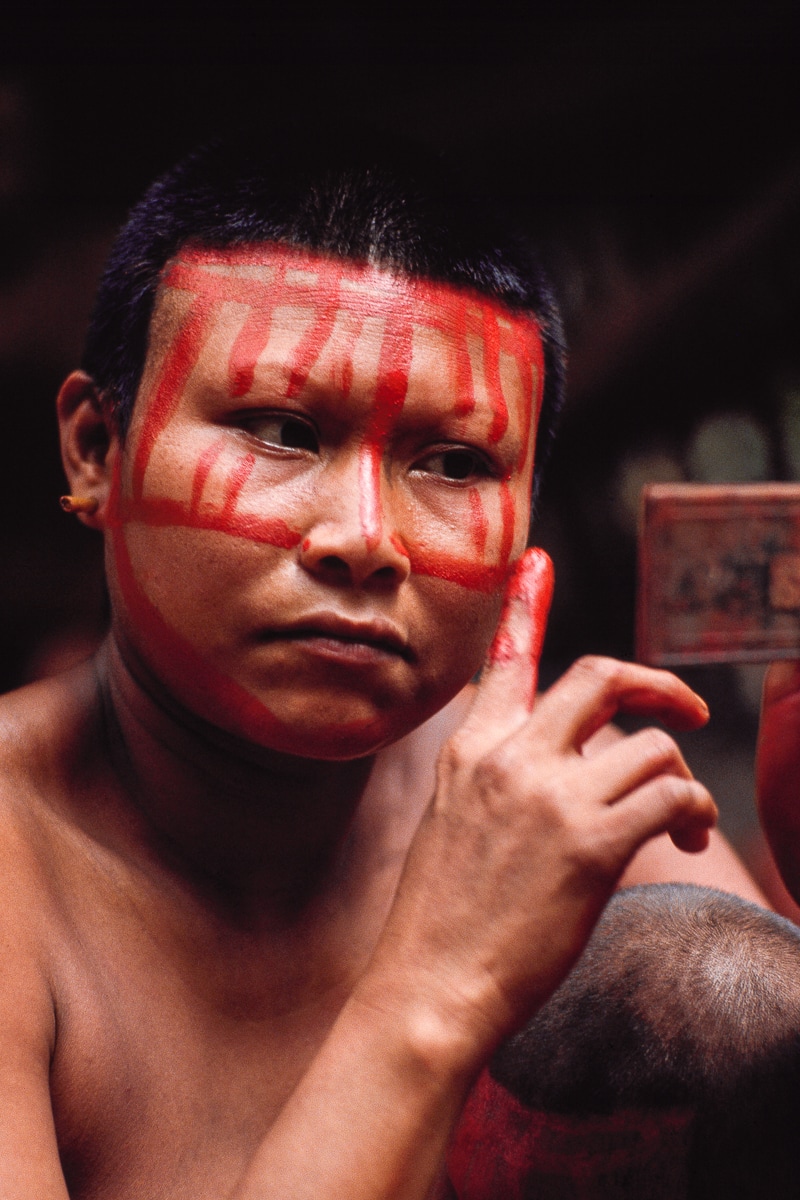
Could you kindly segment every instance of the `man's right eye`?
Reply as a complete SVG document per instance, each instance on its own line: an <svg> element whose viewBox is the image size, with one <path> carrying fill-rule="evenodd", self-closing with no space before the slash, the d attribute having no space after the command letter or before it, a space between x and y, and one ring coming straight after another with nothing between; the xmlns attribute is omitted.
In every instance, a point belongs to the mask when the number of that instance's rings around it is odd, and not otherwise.
<svg viewBox="0 0 800 1200"><path fill-rule="evenodd" d="M316 453L319 449L319 441L316 431L311 423L305 419L294 414L274 413L260 415L247 420L246 427L252 436L267 444L285 448L306 450Z"/></svg>

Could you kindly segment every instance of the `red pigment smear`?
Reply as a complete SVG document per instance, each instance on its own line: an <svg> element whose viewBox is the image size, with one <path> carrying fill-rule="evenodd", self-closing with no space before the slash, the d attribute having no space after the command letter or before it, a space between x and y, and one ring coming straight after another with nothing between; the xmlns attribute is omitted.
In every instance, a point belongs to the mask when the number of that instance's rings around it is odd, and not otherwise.
<svg viewBox="0 0 800 1200"><path fill-rule="evenodd" d="M253 305L232 347L228 365L230 385L230 396L235 397L245 396L251 389L254 381L255 366L268 341L274 312L274 305ZM280 261L276 266L276 276L272 283L273 288L280 290L285 275L286 265L285 261Z"/></svg>
<svg viewBox="0 0 800 1200"><path fill-rule="evenodd" d="M471 590L488 593L494 591L503 584L506 577L506 570L495 565L490 565L423 547L410 547L409 554L412 572L452 582Z"/></svg>
<svg viewBox="0 0 800 1200"><path fill-rule="evenodd" d="M500 488L500 498L502 518L502 535L499 559L501 567L505 568L509 561L513 544L515 530L516 514L513 500L508 483L501 483Z"/></svg>
<svg viewBox="0 0 800 1200"><path fill-rule="evenodd" d="M378 544L382 535L381 492L381 468L386 439L403 406L407 392L413 345L413 327L409 305L405 303L401 314L387 317L379 359L376 388L369 425L360 453L359 463L360 517L362 533L369 548L373 548Z"/></svg>
<svg viewBox="0 0 800 1200"><path fill-rule="evenodd" d="M624 1109L607 1114L573 1115L528 1108L483 1070L468 1098L447 1154L447 1173L457 1200L525 1200L536 1195L564 1195L580 1200L621 1195L620 1180L626 1195L646 1196L653 1193L653 1179L659 1180L658 1195L685 1195L694 1113L690 1108Z"/></svg>
<svg viewBox="0 0 800 1200"><path fill-rule="evenodd" d="M147 596L137 581L120 520L119 459L113 472L109 505L109 527L113 542L115 566L119 585L135 627L144 635L149 651L156 662L167 662L186 695L203 695L204 717L220 727L230 729L235 722L237 734L257 744L274 745L289 752L306 753L291 729L271 712L263 702L210 663L166 621L157 607ZM352 722L320 732L320 750L338 754L347 754L349 745L357 747L378 723Z"/></svg>
<svg viewBox="0 0 800 1200"><path fill-rule="evenodd" d="M488 660L491 666L517 663L521 653L519 643L510 627L519 604L523 605L530 617L530 641L528 646L530 670L527 682L526 704L529 710L533 708L538 678L538 668L554 586L554 573L552 561L545 551L539 548L531 548L521 556L508 582L498 629L489 651Z"/></svg>
<svg viewBox="0 0 800 1200"><path fill-rule="evenodd" d="M488 522L479 489L474 487L469 489L468 496L470 507L470 521L473 540L477 552L482 558L485 553L488 530Z"/></svg>
<svg viewBox="0 0 800 1200"><path fill-rule="evenodd" d="M511 335L508 348L516 360L523 392L523 402L522 433L519 456L515 465L518 472L524 468L529 448L534 435L536 422L541 402L541 395L544 376L543 348L538 329L526 330L524 334L515 328L506 332Z"/></svg>
<svg viewBox="0 0 800 1200"><path fill-rule="evenodd" d="M389 539L391 544L398 554L400 554L403 558L408 559L410 558L408 550L394 533L391 533Z"/></svg>
<svg viewBox="0 0 800 1200"><path fill-rule="evenodd" d="M268 341L271 328L274 309L254 309L248 316L234 342L229 359L229 389L231 397L241 397L249 393L253 385L256 364Z"/></svg>
<svg viewBox="0 0 800 1200"><path fill-rule="evenodd" d="M286 398L294 398L301 394L310 373L330 338L334 328L339 309L339 287L343 273L343 268L336 269L331 265L322 276L314 291L315 299L318 315L311 327L302 337L296 349L291 367L289 381L286 391Z"/></svg>
<svg viewBox="0 0 800 1200"><path fill-rule="evenodd" d="M193 514L182 501L166 498L146 498L138 501L121 501L118 520L122 522L137 522L155 527L175 526L192 528L220 533L286 549L295 548L300 542L300 534L294 530L281 518L267 517L255 513L215 512L204 511Z"/></svg>
<svg viewBox="0 0 800 1200"><path fill-rule="evenodd" d="M493 417L488 436L490 442L496 443L501 439L508 426L508 411L502 388L499 359L500 343L500 330L497 313L493 311L487 306L483 306L482 311L483 316L482 327L484 351L484 374L488 397L493 410Z"/></svg>
<svg viewBox="0 0 800 1200"><path fill-rule="evenodd" d="M236 505L241 491L255 466L256 460L255 455L249 453L238 460L230 472L226 484L223 506L218 518L222 524L227 525L234 515Z"/></svg>
<svg viewBox="0 0 800 1200"><path fill-rule="evenodd" d="M153 390L152 398L147 403L147 414L136 450L132 475L132 487L135 495L142 496L145 472L156 442L171 418L190 375L198 360L208 331L213 308L213 297L203 294L196 297L165 358L160 376Z"/></svg>
<svg viewBox="0 0 800 1200"><path fill-rule="evenodd" d="M455 381L456 404L454 411L457 418L465 417L471 414L475 407L474 380L467 338L467 297L460 297L460 302L456 311L456 317L453 325L452 368Z"/></svg>
<svg viewBox="0 0 800 1200"><path fill-rule="evenodd" d="M373 545L381 537L380 476L385 440L404 403L411 360L414 316L418 322L463 338L463 351L456 354L460 411L466 412L475 404L472 371L466 340L468 325L484 337L486 387L493 401L492 437L501 438L509 418L499 379L499 349L515 354L524 366L529 364L532 351L541 358L541 344L536 323L530 319L524 332L517 328L520 316L508 328L496 318L507 313L502 305L467 293L441 301L437 285L413 284L415 308L408 302L398 321L397 307L402 298L388 288L386 296L371 294L368 308L374 315L387 311L387 327L381 350L376 395L360 464L361 522L365 538ZM302 387L329 338L338 304L362 317L347 342L354 344L365 319L362 297L341 294L340 285L345 265L325 261L321 280L319 256L281 246L269 249L272 264L281 268L268 280L210 274L203 266L253 264L253 247L221 251L187 251L167 274L166 283L204 291L204 317L214 303L230 300L274 309L277 294L285 300L310 303L328 309L303 338L292 365L289 393ZM187 513L182 503L165 499L136 505L136 518L158 524L192 525L285 547L298 545L300 536L282 521L234 514L235 499L245 479L234 476L222 512L199 516L200 495L209 469L209 451L197 468L192 494L192 509ZM515 513L507 485L501 493L503 527L499 565L491 566L421 548L411 552L412 570L487 592L503 583L514 538ZM199 355L202 327L195 334L187 322L157 389L156 421L147 423L138 453L139 487L152 447L167 421L192 368L184 344L194 339L193 362ZM231 373L237 387L252 386L252 370L268 326L265 318L253 321L232 356ZM317 273L315 282L285 281L285 269L290 265ZM471 498L473 534L476 544L485 543L484 522ZM371 269L347 265L347 279L371 275ZM349 389L350 376L342 384Z"/></svg>
<svg viewBox="0 0 800 1200"><path fill-rule="evenodd" d="M198 514L203 491L209 475L225 444L225 440L220 438L207 448L201 455L193 477L190 510L190 515Z"/></svg>

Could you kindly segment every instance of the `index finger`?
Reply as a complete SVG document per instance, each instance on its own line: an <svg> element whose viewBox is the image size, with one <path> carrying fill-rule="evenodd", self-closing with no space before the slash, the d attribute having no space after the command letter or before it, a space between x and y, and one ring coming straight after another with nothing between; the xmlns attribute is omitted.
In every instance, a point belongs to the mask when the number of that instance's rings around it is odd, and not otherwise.
<svg viewBox="0 0 800 1200"><path fill-rule="evenodd" d="M537 688L538 671L554 583L553 565L549 555L541 548L531 548L522 555L508 581L503 606L496 633L488 653L486 666L465 725L480 728L488 721L496 722L500 717L506 724L508 716L526 717L532 710Z"/></svg>

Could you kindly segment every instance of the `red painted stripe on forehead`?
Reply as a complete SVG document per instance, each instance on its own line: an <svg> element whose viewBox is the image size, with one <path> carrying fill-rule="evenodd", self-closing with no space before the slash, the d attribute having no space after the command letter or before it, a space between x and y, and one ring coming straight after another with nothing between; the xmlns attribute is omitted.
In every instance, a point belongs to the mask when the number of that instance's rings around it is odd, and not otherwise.
<svg viewBox="0 0 800 1200"><path fill-rule="evenodd" d="M132 487L135 495L141 495L146 468L156 442L170 420L189 377L199 358L209 327L213 306L212 298L203 295L196 297L164 360L161 373L152 390L152 399L147 400L147 407L133 463Z"/></svg>
<svg viewBox="0 0 800 1200"><path fill-rule="evenodd" d="M529 330L526 337L518 329L514 329L509 348L517 361L524 398L523 435L521 439L520 452L516 465L518 471L523 469L530 444L535 437L544 381L544 358L542 340L537 329Z"/></svg>
<svg viewBox="0 0 800 1200"><path fill-rule="evenodd" d="M381 494L381 476L383 452L387 437L402 409L407 394L413 347L413 325L408 307L404 305L405 312L387 317L380 351L375 392L368 425L359 458L360 516L362 535L369 546L376 546L382 533Z"/></svg>
<svg viewBox="0 0 800 1200"><path fill-rule="evenodd" d="M231 397L240 397L245 395L252 389L256 364L267 344L271 330L274 310L258 308L251 311L245 321L232 347L229 360L229 388Z"/></svg>
<svg viewBox="0 0 800 1200"><path fill-rule="evenodd" d="M315 287L314 292L317 315L312 325L301 338L294 355L290 370L290 375L285 398L294 398L300 395L308 379L310 373L323 351L332 334L338 313L340 298L339 287L342 276L342 270L331 267L329 272L320 272L320 280Z"/></svg>
<svg viewBox="0 0 800 1200"><path fill-rule="evenodd" d="M497 314L484 306L483 314L484 376L488 396L492 409L493 417L488 436L490 441L494 443L499 442L507 428L509 419L507 406L503 392L500 370L500 333Z"/></svg>
<svg viewBox="0 0 800 1200"><path fill-rule="evenodd" d="M467 337L467 312L468 298L460 295L453 331L452 345L453 371L455 381L455 393L456 397L455 412L456 417L465 417L471 414L475 407L474 379Z"/></svg>

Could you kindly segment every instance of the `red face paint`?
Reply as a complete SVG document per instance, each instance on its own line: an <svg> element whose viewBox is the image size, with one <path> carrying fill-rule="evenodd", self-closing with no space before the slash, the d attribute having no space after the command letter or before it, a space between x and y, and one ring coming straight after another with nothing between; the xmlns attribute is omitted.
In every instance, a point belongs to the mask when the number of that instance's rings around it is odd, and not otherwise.
<svg viewBox="0 0 800 1200"><path fill-rule="evenodd" d="M181 692L203 689L205 711L221 723L287 744L289 724L271 712L254 683L273 643L248 631L255 622L290 621L297 608L342 607L344 597L321 588L308 598L315 553L348 566L348 554L366 556L365 578L404 563L402 574L438 598L442 581L489 598L502 586L525 541L536 399L541 372L541 343L535 323L471 293L278 245L214 251L186 248L165 273L157 308L166 325L145 375L124 453L118 499L111 513L119 585L135 627L143 627L160 661L181 678ZM231 618L246 671L225 667L228 597L232 612L241 598L242 617ZM442 469L453 449L490 465L464 481ZM171 590L170 573L183 570L187 581L182 595ZM330 726L331 738L358 724L343 720ZM207 554L213 585L206 589L200 567ZM355 514L354 532L342 533L351 509ZM404 629L403 604L392 600ZM229 592L221 592L226 571L230 573Z"/></svg>
<svg viewBox="0 0 800 1200"><path fill-rule="evenodd" d="M507 584L503 609L497 631L488 655L490 665L509 665L525 655L529 669L524 672L528 681L527 708L532 709L535 698L538 679L538 668L554 586L554 574L552 561L545 551L539 548L531 548L521 557Z"/></svg>

